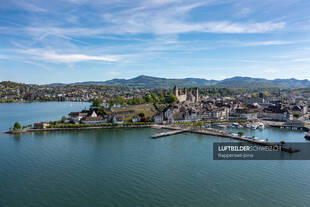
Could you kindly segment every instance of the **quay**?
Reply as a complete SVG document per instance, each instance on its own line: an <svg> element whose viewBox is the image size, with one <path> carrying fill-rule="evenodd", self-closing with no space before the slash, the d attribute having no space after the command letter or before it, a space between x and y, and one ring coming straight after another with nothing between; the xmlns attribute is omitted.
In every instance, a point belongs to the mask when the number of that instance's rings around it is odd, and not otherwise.
<svg viewBox="0 0 310 207"><path fill-rule="evenodd" d="M169 136L182 133L193 133L207 135L219 137L224 138L228 138L247 142L253 144L267 146L280 147L278 148L282 150L281 151L292 153L299 152L299 150L297 149L293 149L289 147L283 146L276 143L271 142L267 142L262 140L251 139L246 137L242 137L230 134L230 133L216 131L216 130L209 129L201 130L203 129L187 128L183 129L179 127L159 126L151 127L153 128L157 128L173 130L174 131L168 132L164 132L153 135L151 138L157 138L162 137Z"/></svg>
<svg viewBox="0 0 310 207"><path fill-rule="evenodd" d="M289 120L291 121L283 122L267 121L263 121L263 122L266 126L279 128L283 128L295 130L300 130L308 132L310 129L310 124L306 122L304 122L297 120Z"/></svg>

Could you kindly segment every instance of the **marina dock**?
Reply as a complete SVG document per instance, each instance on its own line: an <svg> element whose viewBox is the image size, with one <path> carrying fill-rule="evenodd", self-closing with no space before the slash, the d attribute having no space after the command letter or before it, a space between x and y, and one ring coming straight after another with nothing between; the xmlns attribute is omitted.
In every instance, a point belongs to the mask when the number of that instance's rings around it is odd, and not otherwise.
<svg viewBox="0 0 310 207"><path fill-rule="evenodd" d="M276 143L271 142L267 142L263 140L251 139L246 137L238 136L228 133L209 129L205 129L187 128L183 129L179 127L162 126L157 126L152 128L161 129L165 129L174 130L169 132L164 132L152 135L151 139L152 138L156 139L157 138L183 133L193 133L206 135L219 137L224 138L228 138L247 142L253 144L267 146L272 146L276 147L277 146L283 151L291 153L299 152L299 150L297 149L291 149L293 148L283 146Z"/></svg>

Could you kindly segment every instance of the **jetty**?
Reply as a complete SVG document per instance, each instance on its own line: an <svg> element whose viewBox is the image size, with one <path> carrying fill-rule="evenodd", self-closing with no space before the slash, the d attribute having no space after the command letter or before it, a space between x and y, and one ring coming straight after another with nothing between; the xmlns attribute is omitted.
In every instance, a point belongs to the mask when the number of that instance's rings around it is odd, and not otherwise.
<svg viewBox="0 0 310 207"><path fill-rule="evenodd" d="M152 135L152 138L155 138L153 139L167 136L169 136L177 134L183 133L189 131L186 129L180 129L178 130L171 131L167 132L164 132Z"/></svg>
<svg viewBox="0 0 310 207"><path fill-rule="evenodd" d="M193 133L205 135L214 136L224 138L228 138L246 142L253 144L265 146L269 146L278 147L283 151L291 153L299 152L299 150L297 149L293 149L289 147L283 146L273 142L269 142L262 140L253 139L236 135L231 134L226 132L219 131L211 129L207 129L187 128L176 127L164 126L156 126L151 128L161 129L165 129L174 130L169 132L164 132L152 135L151 138L155 139L157 138L169 136L182 133Z"/></svg>

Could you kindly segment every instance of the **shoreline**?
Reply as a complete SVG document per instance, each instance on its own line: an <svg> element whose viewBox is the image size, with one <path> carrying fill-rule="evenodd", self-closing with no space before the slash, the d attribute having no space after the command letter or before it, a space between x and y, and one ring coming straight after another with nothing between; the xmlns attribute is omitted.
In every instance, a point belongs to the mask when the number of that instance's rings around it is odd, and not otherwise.
<svg viewBox="0 0 310 207"><path fill-rule="evenodd" d="M176 127L169 125L163 125L150 124L146 125L124 125L110 126L90 127L68 128L55 128L35 129L31 129L15 131L8 131L3 133L12 134L21 134L31 132L64 131L74 131L87 130L110 129L115 129L146 128L161 129L174 130L169 133L165 133L168 135L163 135L168 136L181 133L190 133L206 135L224 138L238 140L242 142L247 142L253 144L267 146L280 146L281 151L290 153L294 153L299 152L299 149L293 149L288 147L282 146L274 142L270 142L258 140L255 140L230 134L225 132L222 132L214 130L203 129L183 127ZM151 138L155 139L159 138L163 136L156 136L156 134L151 137Z"/></svg>
<svg viewBox="0 0 310 207"><path fill-rule="evenodd" d="M105 129L115 129L132 128L150 128L155 125L132 125L124 126L121 125L117 126L105 126L91 127L87 127L69 128L54 128L36 129L31 129L16 131L7 131L3 133L10 134L21 134L31 132L36 132L53 131L65 131L82 130L88 130Z"/></svg>
<svg viewBox="0 0 310 207"><path fill-rule="evenodd" d="M61 101L53 100L51 101L16 101L10 102L12 101L2 102L0 100L0 104L8 104L13 103L11 104L18 103L39 103L54 102L74 102L79 103L77 102L84 103L91 103L91 101L72 101L74 100L70 101Z"/></svg>

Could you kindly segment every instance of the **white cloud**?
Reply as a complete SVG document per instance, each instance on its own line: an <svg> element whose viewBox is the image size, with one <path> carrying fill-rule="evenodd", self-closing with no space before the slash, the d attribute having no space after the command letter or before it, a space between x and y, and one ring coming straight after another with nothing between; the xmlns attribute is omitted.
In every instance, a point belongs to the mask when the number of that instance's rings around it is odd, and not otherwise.
<svg viewBox="0 0 310 207"><path fill-rule="evenodd" d="M295 62L305 62L310 63L310 58L295 58L297 59L293 59L290 61Z"/></svg>
<svg viewBox="0 0 310 207"><path fill-rule="evenodd" d="M77 27L71 28L49 27L28 27L24 29L32 36L41 36L47 33L52 35L65 37L66 36L73 36L77 37L90 36L95 36L107 34L153 34L161 35L172 34L178 34L194 32L213 33L241 34L244 33L264 33L271 32L283 29L285 26L285 22L278 22L242 23L238 23L226 21L216 22L193 23L177 21L170 21L163 18L159 18L148 21L142 19L138 22L132 21L118 25L108 26L109 27L95 28Z"/></svg>
<svg viewBox="0 0 310 207"><path fill-rule="evenodd" d="M245 17L247 16L252 12L250 8L243 8L238 14L238 16Z"/></svg>
<svg viewBox="0 0 310 207"><path fill-rule="evenodd" d="M285 23L283 22L276 22L278 23L270 22L250 23L244 23L224 22L211 22L207 23L198 25L202 31L206 32L215 33L263 33L270 32L283 29L285 27Z"/></svg>
<svg viewBox="0 0 310 207"><path fill-rule="evenodd" d="M28 2L21 0L17 0L19 1L14 1L19 7L25 10L32 12L47 12L47 10L37 6L36 5L29 2Z"/></svg>
<svg viewBox="0 0 310 207"><path fill-rule="evenodd" d="M112 26L105 28L105 32L120 34L124 34L129 33L133 34L142 33L169 34L176 34L192 32L219 33L229 33L233 34L240 33L263 33L275 31L283 29L285 26L285 22L242 22L220 21L194 22L188 21L186 20L190 12L194 9L208 4L209 3L214 3L211 1L206 2L198 2L189 4L175 5L159 9L145 9L144 7L132 10L130 10L114 13L107 13L102 16L104 21L112 24Z"/></svg>
<svg viewBox="0 0 310 207"><path fill-rule="evenodd" d="M299 42L295 42L285 41L273 40L275 41L255 41L251 42L241 41L222 41L223 43L227 45L227 44L238 47L242 47L263 46L270 46L283 45L294 44Z"/></svg>
<svg viewBox="0 0 310 207"><path fill-rule="evenodd" d="M0 59L9 59L10 57L11 56L3 55L0 54Z"/></svg>
<svg viewBox="0 0 310 207"><path fill-rule="evenodd" d="M31 55L34 59L38 59L43 60L50 62L65 63L73 63L77 62L94 61L112 62L116 62L120 60L122 58L119 56L112 55L98 56L94 56L82 54L58 54L54 51L46 51L39 49L27 49L29 50L24 50L20 51L21 53Z"/></svg>
<svg viewBox="0 0 310 207"><path fill-rule="evenodd" d="M243 44L246 46L268 46L277 45L281 45L292 44L292 42L284 41L260 41L256 42L250 42Z"/></svg>
<svg viewBox="0 0 310 207"><path fill-rule="evenodd" d="M109 71L107 74L111 76L117 76L121 74L120 72L113 71Z"/></svg>
<svg viewBox="0 0 310 207"><path fill-rule="evenodd" d="M182 0L150 0L144 3L146 4L143 5L161 5L159 6L164 5L178 2L182 2Z"/></svg>

